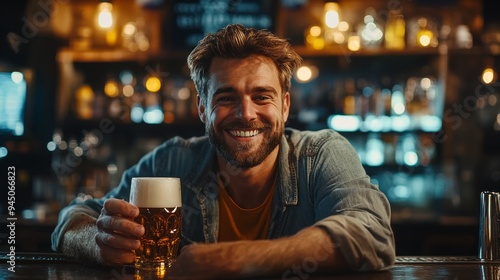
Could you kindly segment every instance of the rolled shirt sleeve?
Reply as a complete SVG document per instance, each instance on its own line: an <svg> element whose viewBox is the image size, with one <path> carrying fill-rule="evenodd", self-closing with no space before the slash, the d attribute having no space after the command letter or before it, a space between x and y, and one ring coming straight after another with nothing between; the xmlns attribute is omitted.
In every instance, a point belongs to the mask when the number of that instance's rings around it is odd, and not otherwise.
<svg viewBox="0 0 500 280"><path fill-rule="evenodd" d="M322 226L331 236L335 245L343 254L347 261L354 269L363 271L387 269L392 266L395 260L395 247L393 234L390 224L390 205L386 197L375 185L371 184L369 178L360 162L357 154L351 145L342 137L335 137L334 141L327 141L321 149L313 164L317 166L311 174L312 185L316 186L313 191L316 208L316 226Z"/></svg>

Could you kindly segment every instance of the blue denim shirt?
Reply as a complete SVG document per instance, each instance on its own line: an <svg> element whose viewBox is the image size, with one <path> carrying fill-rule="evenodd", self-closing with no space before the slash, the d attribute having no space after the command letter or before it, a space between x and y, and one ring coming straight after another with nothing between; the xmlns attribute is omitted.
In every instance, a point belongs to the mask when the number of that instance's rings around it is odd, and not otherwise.
<svg viewBox="0 0 500 280"><path fill-rule="evenodd" d="M394 263L395 255L394 239L390 224L390 206L386 197L376 186L372 185L355 151L344 137L332 130L324 130L315 132L286 129L280 145L278 175L276 183L271 216L267 237L273 239L292 235L307 227L316 226L324 228L331 236L337 248L341 250L348 262L359 270L375 270L386 269ZM119 185L102 198L90 200L80 203L73 202L61 211L58 224L52 236L52 246L54 250L59 250L59 242L67 226L74 222L71 217L76 213L84 213L94 217L98 216L105 200L112 197L129 200L131 178L157 176L181 178L182 185L183 217L182 240L181 246L196 242L217 242L219 210L218 205L218 178L239 172L239 169L214 169L216 153L206 137L184 139L177 137L167 141L143 157L136 165L125 171Z"/></svg>

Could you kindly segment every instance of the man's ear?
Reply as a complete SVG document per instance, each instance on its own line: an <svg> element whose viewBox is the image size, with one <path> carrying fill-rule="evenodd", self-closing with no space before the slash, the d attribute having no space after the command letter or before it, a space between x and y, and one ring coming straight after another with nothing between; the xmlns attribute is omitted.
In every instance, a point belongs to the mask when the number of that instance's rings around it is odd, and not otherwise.
<svg viewBox="0 0 500 280"><path fill-rule="evenodd" d="M204 124L206 121L206 116L205 111L206 101L199 95L197 95L197 102L198 114L200 119Z"/></svg>
<svg viewBox="0 0 500 280"><path fill-rule="evenodd" d="M288 92L286 92L283 98L283 118L284 122L286 122L288 118L290 110L290 93Z"/></svg>

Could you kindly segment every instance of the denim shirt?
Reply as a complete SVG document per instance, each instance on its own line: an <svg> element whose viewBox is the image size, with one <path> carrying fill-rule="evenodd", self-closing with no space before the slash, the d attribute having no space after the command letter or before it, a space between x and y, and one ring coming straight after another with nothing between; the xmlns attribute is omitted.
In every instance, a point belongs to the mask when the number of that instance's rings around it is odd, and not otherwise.
<svg viewBox="0 0 500 280"><path fill-rule="evenodd" d="M390 224L390 208L387 198L376 186L372 185L353 148L344 137L332 130L310 131L300 131L287 128L280 144L278 170L270 223L267 235L269 239L290 236L307 227L319 226L330 234L336 247L341 250L349 264L358 270L379 270L389 268L394 262L395 256L394 239ZM129 199L131 177L180 177L182 186L183 222L181 247L191 243L217 242L219 213L218 200L218 177L228 184L226 176L241 172L238 168L231 169L215 167L216 153L206 136L186 139L175 137L165 142L146 155L134 166L124 172L120 184L102 198L87 200L82 203L73 202L61 211L58 224L52 235L52 250L59 250L59 242L66 229L74 220L72 216L77 213L98 217L105 200L109 198Z"/></svg>

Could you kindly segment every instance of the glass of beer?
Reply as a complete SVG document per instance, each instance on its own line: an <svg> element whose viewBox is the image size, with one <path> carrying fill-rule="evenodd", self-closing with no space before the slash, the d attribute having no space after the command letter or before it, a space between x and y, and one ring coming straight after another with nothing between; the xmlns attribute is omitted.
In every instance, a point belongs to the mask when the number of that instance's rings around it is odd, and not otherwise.
<svg viewBox="0 0 500 280"><path fill-rule="evenodd" d="M175 262L180 241L182 226L182 213L181 184L179 178L167 177L139 177L132 179L130 198L130 203L138 207L140 211L140 215L133 220L138 223L142 224L145 229L145 234L140 238L141 245L139 249L135 250L135 266L136 270L163 272Z"/></svg>

